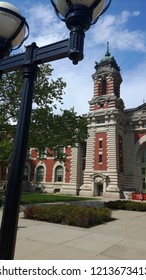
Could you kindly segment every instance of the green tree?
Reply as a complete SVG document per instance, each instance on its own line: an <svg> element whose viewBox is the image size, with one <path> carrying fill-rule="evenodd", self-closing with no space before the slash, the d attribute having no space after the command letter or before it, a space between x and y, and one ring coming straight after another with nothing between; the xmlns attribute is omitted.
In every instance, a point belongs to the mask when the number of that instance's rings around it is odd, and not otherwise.
<svg viewBox="0 0 146 280"><path fill-rule="evenodd" d="M55 80L51 79L53 70L50 65L46 64L40 67L35 84L32 113L29 137L29 147L35 147L42 153L46 147L49 147L52 152L61 160L65 158L63 154L60 153L60 148L70 145L74 146L78 143L82 142L87 136L87 124L86 119L81 116L77 116L73 109L61 111L61 114L55 114L53 110L57 108L58 103L63 104L63 99L64 91L66 84L60 77ZM5 161L9 160L12 148L12 139L14 138L21 98L22 78L21 70L3 75L0 84L0 129L1 133L0 140L0 166Z"/></svg>
<svg viewBox="0 0 146 280"><path fill-rule="evenodd" d="M13 140L12 136L14 133L14 129L12 125L8 123L1 113L1 109L0 111L0 165L7 166L10 159L11 151L12 153Z"/></svg>

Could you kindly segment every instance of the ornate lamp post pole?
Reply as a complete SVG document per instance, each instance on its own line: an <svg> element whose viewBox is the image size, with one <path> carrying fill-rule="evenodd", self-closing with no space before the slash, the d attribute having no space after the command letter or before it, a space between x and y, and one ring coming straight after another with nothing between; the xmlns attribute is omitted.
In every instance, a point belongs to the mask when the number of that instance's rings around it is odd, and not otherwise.
<svg viewBox="0 0 146 280"><path fill-rule="evenodd" d="M83 58L84 32L89 29L91 25L97 21L100 15L104 13L108 8L112 0L50 0L59 18L65 22L70 31L70 38L62 41L38 48L35 43L33 43L27 47L25 52L11 57L7 57L14 48L19 48L27 38L29 33L29 27L25 19L21 14L16 7L6 2L0 2L0 72L1 74L16 70L23 69L23 82L20 109L13 150L8 177L8 181L6 193L6 198L3 213L0 236L0 259L9 260L14 258L19 212L19 207L22 188L22 182L23 172L27 147L29 127L31 112L33 91L33 87L37 72L38 65L67 57L69 57L75 65ZM25 37L26 29L28 33Z"/></svg>

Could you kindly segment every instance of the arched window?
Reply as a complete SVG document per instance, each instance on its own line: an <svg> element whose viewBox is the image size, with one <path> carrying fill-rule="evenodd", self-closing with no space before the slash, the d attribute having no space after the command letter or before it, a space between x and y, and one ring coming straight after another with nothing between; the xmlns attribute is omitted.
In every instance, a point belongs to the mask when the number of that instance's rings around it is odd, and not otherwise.
<svg viewBox="0 0 146 280"><path fill-rule="evenodd" d="M63 180L63 167L61 166L57 166L55 170L55 182L62 182Z"/></svg>
<svg viewBox="0 0 146 280"><path fill-rule="evenodd" d="M36 181L39 182L40 182L44 181L44 167L42 166L38 166L36 172Z"/></svg>
<svg viewBox="0 0 146 280"><path fill-rule="evenodd" d="M102 90L101 94L104 95L106 95L106 79L105 79L103 80L102 81Z"/></svg>
<svg viewBox="0 0 146 280"><path fill-rule="evenodd" d="M29 170L28 166L25 166L24 168L23 177L23 181L26 182L29 180Z"/></svg>

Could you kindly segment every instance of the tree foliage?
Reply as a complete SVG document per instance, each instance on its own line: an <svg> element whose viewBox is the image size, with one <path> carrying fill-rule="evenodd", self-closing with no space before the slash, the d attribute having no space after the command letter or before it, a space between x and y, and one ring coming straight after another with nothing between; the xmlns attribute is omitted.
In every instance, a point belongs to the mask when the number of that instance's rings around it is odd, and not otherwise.
<svg viewBox="0 0 146 280"><path fill-rule="evenodd" d="M50 65L46 64L40 67L35 84L34 91L32 113L29 137L29 147L37 148L42 153L47 146L60 158L59 152L61 147L65 147L69 145L74 146L78 143L82 142L87 136L87 124L86 119L81 116L77 116L73 109L61 111L61 114L55 114L54 111L59 103L62 104L63 100L64 91L66 84L61 78L51 79L53 70ZM22 71L17 71L3 75L0 84L0 163L9 160L12 148L12 145L16 127L21 98L22 78Z"/></svg>

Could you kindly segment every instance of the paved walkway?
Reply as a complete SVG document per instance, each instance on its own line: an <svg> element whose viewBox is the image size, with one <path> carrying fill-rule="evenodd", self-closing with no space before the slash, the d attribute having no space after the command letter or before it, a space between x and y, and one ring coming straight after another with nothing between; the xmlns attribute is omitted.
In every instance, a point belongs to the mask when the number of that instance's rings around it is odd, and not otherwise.
<svg viewBox="0 0 146 280"><path fill-rule="evenodd" d="M119 211L113 211L112 217L116 219L114 221L87 229L63 225L53 224L42 222L23 219L23 214L21 211L20 215L18 228L16 248L15 255L15 259L38 260L60 259L61 260L67 259L68 260L97 260L95 259L104 260L121 259L142 260L146 260L146 213L129 211L117 210ZM0 214L3 213L1 209Z"/></svg>

